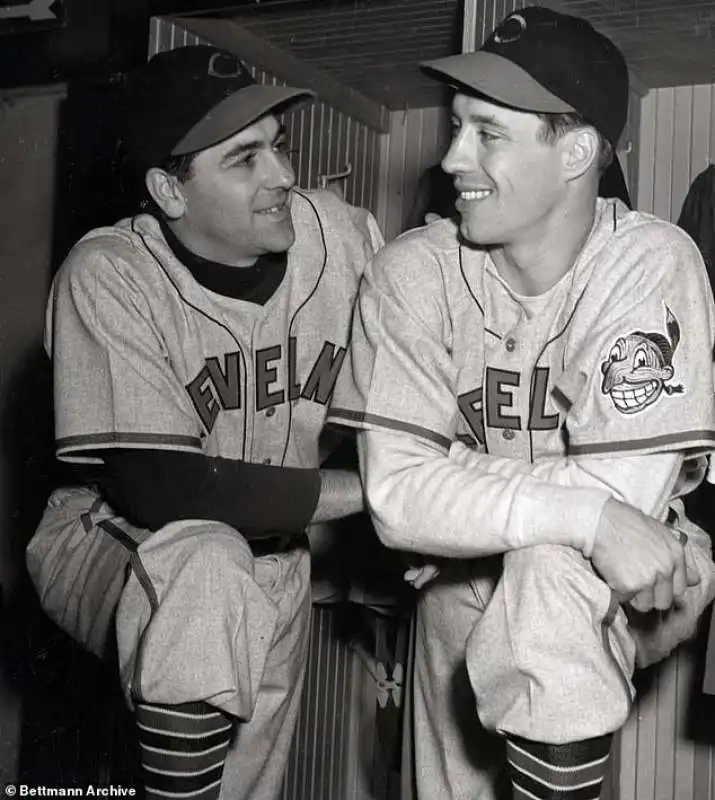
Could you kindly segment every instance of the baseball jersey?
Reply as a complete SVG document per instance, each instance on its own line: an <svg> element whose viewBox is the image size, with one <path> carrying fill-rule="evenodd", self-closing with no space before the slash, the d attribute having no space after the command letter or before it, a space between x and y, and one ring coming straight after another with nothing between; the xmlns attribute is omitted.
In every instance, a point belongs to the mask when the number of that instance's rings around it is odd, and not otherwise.
<svg viewBox="0 0 715 800"><path fill-rule="evenodd" d="M501 278L487 251L460 243L455 224L448 219L402 236L379 253L366 277L355 320L350 369L343 370L328 418L336 424L407 434L445 452L455 440L463 440L479 451L528 463L557 458L609 458L675 452L693 455L709 451L715 442L715 412L712 357L715 332L713 299L702 259L694 243L679 229L650 215L629 211L620 201L599 199L592 231L574 266L548 292L536 297L521 297Z"/></svg>
<svg viewBox="0 0 715 800"><path fill-rule="evenodd" d="M54 281L47 312L46 346L53 359L55 372L56 450L59 458L76 462L100 462L100 451L112 447L169 449L282 466L313 468L318 467L318 437L338 373L345 357L351 316L360 276L366 263L383 240L372 216L343 202L328 192L294 191L291 211L296 233L283 282L264 306L220 295L201 286L167 246L156 219L144 214L89 233L74 247Z"/></svg>

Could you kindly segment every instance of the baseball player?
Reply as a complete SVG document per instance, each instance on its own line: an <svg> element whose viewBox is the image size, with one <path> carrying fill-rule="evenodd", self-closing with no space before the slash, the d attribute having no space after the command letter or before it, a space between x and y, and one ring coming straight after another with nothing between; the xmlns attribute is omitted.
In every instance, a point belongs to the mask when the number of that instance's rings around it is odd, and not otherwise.
<svg viewBox="0 0 715 800"><path fill-rule="evenodd" d="M47 347L54 364L57 457L69 462L97 465L101 497L90 489L56 495L47 510L44 530L56 531L52 520L81 519L87 530L112 513L122 522L115 525L136 550L116 614L120 676L125 694L136 715L146 796L267 800L278 795L296 719L307 651L311 599L306 525L355 513L363 506L358 472L320 470L327 446L320 436L329 399L346 353L350 317L362 268L382 241L374 219L328 192L297 191L278 112L311 94L300 89L257 85L241 63L229 53L203 44L158 54L129 82L127 94L128 146L145 177L151 211L88 233L72 250L55 279L48 306ZM61 562L74 546L69 541L64 551L46 556Z"/></svg>
<svg viewBox="0 0 715 800"><path fill-rule="evenodd" d="M495 798L505 775L513 798L597 799L605 771L613 732L622 726L632 705L634 666L658 660L694 631L698 616L713 596L714 576L707 537L684 518L679 498L703 477L705 456L715 440L712 356L715 330L713 301L702 259L692 241L674 226L597 195L599 177L611 159L625 123L628 100L628 70L619 49L583 20L531 6L506 17L479 51L430 62L427 72L456 89L453 104L453 139L442 165L455 181L459 221L443 220L405 234L382 250L367 271L355 317L350 368L342 371L328 420L362 429L358 439L364 486L378 534L386 545L434 558L435 563L407 575L423 587L418 608L415 667L414 732L419 797L457 800Z"/></svg>

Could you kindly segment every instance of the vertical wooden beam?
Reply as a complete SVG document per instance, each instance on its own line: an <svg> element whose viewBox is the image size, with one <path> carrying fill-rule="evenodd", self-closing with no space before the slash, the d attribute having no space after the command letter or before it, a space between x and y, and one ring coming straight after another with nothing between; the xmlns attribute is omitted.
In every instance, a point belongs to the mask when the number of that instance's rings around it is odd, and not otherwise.
<svg viewBox="0 0 715 800"><path fill-rule="evenodd" d="M470 52L475 50L477 45L476 38L477 16L477 7L480 0L464 0L463 15L462 40L462 52Z"/></svg>

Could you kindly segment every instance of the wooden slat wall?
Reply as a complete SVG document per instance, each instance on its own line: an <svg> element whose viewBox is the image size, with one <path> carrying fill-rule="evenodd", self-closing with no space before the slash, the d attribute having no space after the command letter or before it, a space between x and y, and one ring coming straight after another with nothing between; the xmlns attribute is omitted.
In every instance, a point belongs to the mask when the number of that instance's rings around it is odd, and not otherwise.
<svg viewBox="0 0 715 800"><path fill-rule="evenodd" d="M715 793L715 736L703 732L701 723L695 723L699 701L701 677L697 664L702 655L699 651L702 645L698 642L684 647L652 671L627 724L621 732L620 763L620 793L617 800L714 800Z"/></svg>
<svg viewBox="0 0 715 800"><path fill-rule="evenodd" d="M283 119L289 133L291 144L294 149L293 162L299 185L304 188L318 188L321 175L340 173L349 162L353 171L343 185L346 200L375 212L377 208L380 143L382 134L319 101L284 114ZM202 43L201 39L168 19L153 18L150 32L149 55L168 49ZM285 83L277 77L249 65L256 80L262 83Z"/></svg>
<svg viewBox="0 0 715 800"><path fill-rule="evenodd" d="M641 110L639 164L638 207L668 220L677 221L683 201L694 178L715 159L715 83L710 85L684 86L653 90L643 100Z"/></svg>
<svg viewBox="0 0 715 800"><path fill-rule="evenodd" d="M535 2L528 2L525 0L483 0L479 5L477 13L477 24L475 41L478 46L489 36L499 22L506 16L514 11L527 5L546 5L549 3Z"/></svg>
<svg viewBox="0 0 715 800"><path fill-rule="evenodd" d="M689 714L692 703L697 704L700 690L696 666L702 655L694 645L683 648L652 672L653 681L641 696L621 736L620 761L620 800L713 800L715 796L715 747L690 736ZM685 197L693 179L715 159L715 85L698 85L653 90L641 100L640 129L636 150L638 162L637 207L667 220L677 221Z"/></svg>
<svg viewBox="0 0 715 800"><path fill-rule="evenodd" d="M449 109L440 107L394 112L390 114L390 133L384 138L379 181L379 209L378 220L382 226L386 239L391 239L403 231L406 218L413 204L418 180L424 170L440 160L446 149L449 139Z"/></svg>

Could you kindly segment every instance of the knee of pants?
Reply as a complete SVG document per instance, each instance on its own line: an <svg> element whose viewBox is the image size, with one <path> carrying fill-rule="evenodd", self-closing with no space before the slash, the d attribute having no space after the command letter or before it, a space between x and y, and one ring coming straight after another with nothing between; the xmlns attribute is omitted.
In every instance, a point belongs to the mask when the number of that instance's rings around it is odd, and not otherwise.
<svg viewBox="0 0 715 800"><path fill-rule="evenodd" d="M545 614L566 634L569 619L577 615L599 624L608 613L612 600L611 589L594 571L589 561L577 550L565 546L539 545L512 551L504 556L504 567L501 580L506 600L510 608L526 614L533 620L538 612ZM551 617L558 612L566 612L567 618Z"/></svg>
<svg viewBox="0 0 715 800"><path fill-rule="evenodd" d="M146 701L171 703L206 700L239 716L249 717L278 614L276 605L254 580L254 562L250 549L243 538L230 527L216 523L194 521L173 524L160 530L139 548L133 563L134 569L121 598L117 612L117 638L121 672L126 693L139 691Z"/></svg>
<svg viewBox="0 0 715 800"><path fill-rule="evenodd" d="M197 586L212 582L211 592L222 591L223 579L232 579L236 574L254 576L254 560L251 550L243 536L232 527L219 522L190 520L182 520L165 526L154 534L138 548L137 559L160 594L179 582L189 581L192 585Z"/></svg>
<svg viewBox="0 0 715 800"><path fill-rule="evenodd" d="M555 546L540 546L511 552L504 558L504 574L486 611L469 640L467 650L468 668L480 715L486 727L542 741L561 742L600 735L621 726L628 712L633 693L630 681L634 663L634 647L620 606L611 620L611 591L576 550ZM585 718L576 725L573 718L576 714Z"/></svg>

